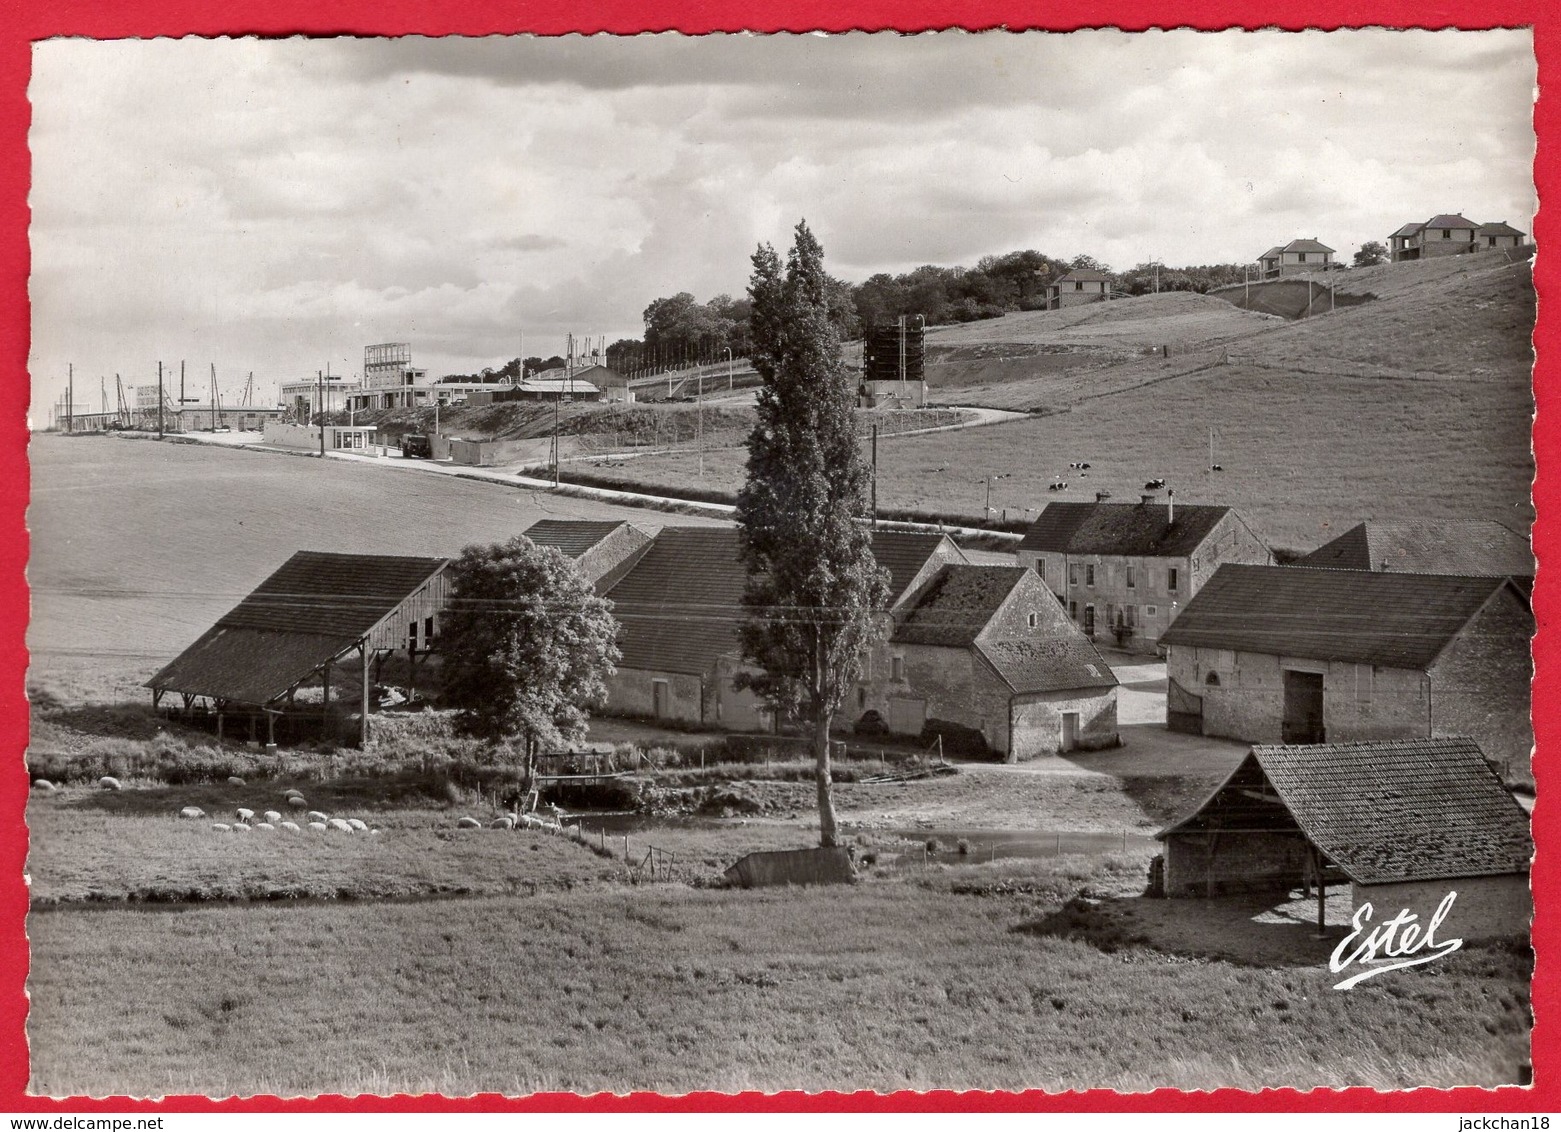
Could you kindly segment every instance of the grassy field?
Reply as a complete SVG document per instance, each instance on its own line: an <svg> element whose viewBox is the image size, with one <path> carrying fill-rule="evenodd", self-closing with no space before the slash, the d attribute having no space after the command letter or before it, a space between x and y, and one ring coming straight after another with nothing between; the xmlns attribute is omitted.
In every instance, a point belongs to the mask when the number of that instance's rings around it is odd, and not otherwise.
<svg viewBox="0 0 1561 1132"><path fill-rule="evenodd" d="M144 698L139 684L201 634L213 621L299 549L419 555L454 555L467 543L504 540L543 518L625 518L652 532L672 520L682 526L708 522L475 481L388 470L351 462L131 440L39 434L32 438L31 563L33 617L27 636L33 659L29 683L71 704Z"/></svg>
<svg viewBox="0 0 1561 1132"><path fill-rule="evenodd" d="M1257 968L1242 951L1250 933L1223 942L1219 924L1246 911L1192 901L1171 903L1203 925L1192 950L1159 951L1059 895L1081 887L1129 899L1142 874L1105 863L1038 876L870 881L848 890L729 891L601 886L533 896L420 903L41 913L31 918L31 1090L51 1094L441 1093L630 1090L1078 1088L1485 1085L1516 1081L1528 1054L1527 952L1493 947L1467 950L1429 968L1386 976L1336 994L1324 960L1333 940L1310 940L1304 923L1273 924L1258 944L1288 960Z"/></svg>

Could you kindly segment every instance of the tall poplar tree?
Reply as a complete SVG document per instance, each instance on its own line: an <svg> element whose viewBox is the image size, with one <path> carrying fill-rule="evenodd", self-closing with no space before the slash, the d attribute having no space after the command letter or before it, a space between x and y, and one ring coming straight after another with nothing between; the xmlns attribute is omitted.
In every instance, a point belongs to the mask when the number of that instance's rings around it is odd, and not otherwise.
<svg viewBox="0 0 1561 1132"><path fill-rule="evenodd" d="M861 672L862 656L880 630L880 613L888 599L887 572L876 564L866 523L870 471L860 453L853 418L856 384L842 362L820 245L802 221L783 271L777 252L767 243L756 250L750 284L752 361L764 384L757 394L757 422L748 440L747 479L736 500L741 550L748 576L740 638L746 658L761 670L743 681L784 709L799 710L813 725L821 846L838 844L832 793L829 734L833 719Z"/></svg>

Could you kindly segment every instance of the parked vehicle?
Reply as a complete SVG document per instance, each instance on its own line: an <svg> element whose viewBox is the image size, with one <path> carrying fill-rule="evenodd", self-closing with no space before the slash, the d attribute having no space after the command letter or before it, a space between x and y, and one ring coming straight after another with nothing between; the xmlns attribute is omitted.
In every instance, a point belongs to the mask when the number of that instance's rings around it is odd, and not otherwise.
<svg viewBox="0 0 1561 1132"><path fill-rule="evenodd" d="M402 444L402 455L406 458L418 458L431 459L433 455L430 438L426 435L420 434L408 434L403 437Z"/></svg>

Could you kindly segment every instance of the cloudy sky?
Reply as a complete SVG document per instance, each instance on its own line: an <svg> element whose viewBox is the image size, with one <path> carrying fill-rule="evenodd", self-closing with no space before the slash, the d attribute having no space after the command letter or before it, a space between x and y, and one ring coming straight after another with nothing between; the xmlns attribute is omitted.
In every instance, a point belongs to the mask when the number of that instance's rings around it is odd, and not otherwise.
<svg viewBox="0 0 1561 1132"><path fill-rule="evenodd" d="M1311 235L1348 255L1364 241L1446 210L1531 230L1534 62L1529 32L1117 33L430 39L49 41L34 45L31 199L34 421L62 391L69 362L95 408L99 376L155 382L156 361L217 369L224 388L332 371L357 373L365 343L405 339L436 376L562 350L564 335L639 336L643 307L660 295L742 293L756 243L784 244L802 216L822 240L831 272L848 280L1030 247L1058 257L1087 253L1109 264L1248 262L1272 244Z"/></svg>

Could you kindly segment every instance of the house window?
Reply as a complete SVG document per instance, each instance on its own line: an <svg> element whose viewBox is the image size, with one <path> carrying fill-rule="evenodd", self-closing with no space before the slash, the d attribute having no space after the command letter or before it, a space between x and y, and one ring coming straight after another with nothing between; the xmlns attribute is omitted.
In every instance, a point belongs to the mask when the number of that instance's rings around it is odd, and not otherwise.
<svg viewBox="0 0 1561 1132"><path fill-rule="evenodd" d="M1035 612L1030 612L1027 617L1027 624L1030 629L1034 629L1038 627L1039 615Z"/></svg>
<svg viewBox="0 0 1561 1132"><path fill-rule="evenodd" d="M407 638L409 651L416 651L418 647L418 624L415 620L408 624L408 631Z"/></svg>
<svg viewBox="0 0 1561 1132"><path fill-rule="evenodd" d="M1125 583L1127 588L1135 588L1135 568L1131 565L1125 566Z"/></svg>
<svg viewBox="0 0 1561 1132"><path fill-rule="evenodd" d="M1149 605L1144 607L1145 618L1153 618L1158 616L1158 607L1153 605Z"/></svg>
<svg viewBox="0 0 1561 1132"><path fill-rule="evenodd" d="M894 656L891 660L891 679L895 681L900 681L904 679L904 666L903 657L899 656Z"/></svg>
<svg viewBox="0 0 1561 1132"><path fill-rule="evenodd" d="M1307 253L1303 252L1299 252L1297 262L1302 263L1306 263Z"/></svg>
<svg viewBox="0 0 1561 1132"><path fill-rule="evenodd" d="M1220 680L1217 672L1209 672L1205 679L1205 685L1216 687L1220 686Z"/></svg>
<svg viewBox="0 0 1561 1132"><path fill-rule="evenodd" d="M1070 600L1068 603L1068 613L1070 620L1077 622L1078 618L1078 611L1077 602Z"/></svg>
<svg viewBox="0 0 1561 1132"><path fill-rule="evenodd" d="M1092 563L1085 566L1086 579L1085 584L1091 587L1095 586L1095 567Z"/></svg>
<svg viewBox="0 0 1561 1132"><path fill-rule="evenodd" d="M1442 232L1441 238L1445 240L1451 238L1451 229L1443 229Z"/></svg>
<svg viewBox="0 0 1561 1132"><path fill-rule="evenodd" d="M1123 607L1125 616L1125 625L1130 634L1136 632L1138 621L1138 607L1133 605L1128 605Z"/></svg>
<svg viewBox="0 0 1561 1132"><path fill-rule="evenodd" d="M1078 584L1078 568L1076 564L1070 564L1068 568L1068 582L1070 586Z"/></svg>
<svg viewBox="0 0 1561 1132"><path fill-rule="evenodd" d="M1082 281L1075 281L1075 291L1083 291L1083 285Z"/></svg>
<svg viewBox="0 0 1561 1132"><path fill-rule="evenodd" d="M1167 588L1169 592L1174 593L1178 592L1179 584L1179 569L1174 567L1168 568L1168 575Z"/></svg>
<svg viewBox="0 0 1561 1132"><path fill-rule="evenodd" d="M423 634L425 643L430 642L434 633L434 619L431 615L424 619L423 628Z"/></svg>

